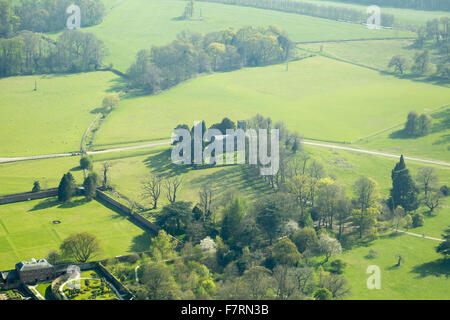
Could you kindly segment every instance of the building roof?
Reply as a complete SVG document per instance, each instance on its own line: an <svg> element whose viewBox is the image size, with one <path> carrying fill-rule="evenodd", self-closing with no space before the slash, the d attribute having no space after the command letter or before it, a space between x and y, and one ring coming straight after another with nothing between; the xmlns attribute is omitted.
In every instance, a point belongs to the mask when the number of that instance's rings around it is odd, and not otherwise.
<svg viewBox="0 0 450 320"><path fill-rule="evenodd" d="M16 280L18 279L18 275L16 270L9 270L5 271L1 271L0 274L0 278L4 281L11 281Z"/></svg>
<svg viewBox="0 0 450 320"><path fill-rule="evenodd" d="M16 270L21 271L28 271L52 268L53 266L44 259L41 259L37 261L33 258L28 261L29 262L23 261L16 264Z"/></svg>

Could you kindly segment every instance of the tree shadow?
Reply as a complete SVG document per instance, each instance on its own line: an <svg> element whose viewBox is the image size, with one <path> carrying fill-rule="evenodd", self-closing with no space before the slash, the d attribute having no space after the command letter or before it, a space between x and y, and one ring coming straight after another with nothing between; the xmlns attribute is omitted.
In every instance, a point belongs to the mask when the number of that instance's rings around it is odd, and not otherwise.
<svg viewBox="0 0 450 320"><path fill-rule="evenodd" d="M59 203L57 199L55 198L47 198L41 201L32 208L28 210L29 212L33 211L37 211L46 209L57 206Z"/></svg>
<svg viewBox="0 0 450 320"><path fill-rule="evenodd" d="M171 148L163 151L156 154L150 156L143 161L146 167L153 169L153 173L154 172L158 174L165 178L172 177L186 173L191 169L186 165L178 165L174 164L171 160Z"/></svg>
<svg viewBox="0 0 450 320"><path fill-rule="evenodd" d="M130 251L135 252L141 252L148 251L150 247L151 243L151 240L154 235L148 232L146 232L134 237L132 240L132 245L131 243Z"/></svg>
<svg viewBox="0 0 450 320"><path fill-rule="evenodd" d="M80 167L82 166L76 166L72 168L69 170L73 172L76 171L80 171L84 170Z"/></svg>
<svg viewBox="0 0 450 320"><path fill-rule="evenodd" d="M411 272L417 274L417 278L423 278L429 276L433 276L437 277L444 276L449 279L450 275L450 261L448 258L447 260L443 259L439 259L434 261L433 261L414 266Z"/></svg>
<svg viewBox="0 0 450 320"><path fill-rule="evenodd" d="M410 136L406 133L404 129L400 129L400 130L395 131L389 134L389 138L392 139L409 139L413 140L418 138L419 137L414 137Z"/></svg>
<svg viewBox="0 0 450 320"><path fill-rule="evenodd" d="M72 201L60 204L58 207L59 208L65 209L72 208L83 205L84 204L88 202L89 202L86 198L82 197L84 198L80 198L73 200Z"/></svg>

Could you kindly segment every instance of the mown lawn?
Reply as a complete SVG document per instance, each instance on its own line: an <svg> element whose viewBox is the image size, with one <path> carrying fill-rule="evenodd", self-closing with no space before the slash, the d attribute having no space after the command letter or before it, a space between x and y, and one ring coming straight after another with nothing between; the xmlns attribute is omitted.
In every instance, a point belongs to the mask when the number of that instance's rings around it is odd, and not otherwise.
<svg viewBox="0 0 450 320"><path fill-rule="evenodd" d="M57 249L64 238L73 233L88 231L96 235L100 239L104 251L96 258L107 258L132 252L147 250L150 240L150 235L128 220L126 216L119 214L96 201L86 203L84 198L76 198L69 204L59 204L55 198L46 198L48 199L37 200L5 205L0 206L0 269L14 269L14 264L22 260L45 258L50 250ZM60 220L61 224L52 224L56 220Z"/></svg>
<svg viewBox="0 0 450 320"><path fill-rule="evenodd" d="M346 298L353 299L369 300L378 299L433 299L446 300L450 299L450 261L444 262L441 255L434 251L439 242L431 240L393 233L382 237L374 241L367 247L363 246L347 251L340 257L348 264L343 274L351 285L352 294ZM368 290L366 283L370 275L366 273L367 267L371 265L377 265L381 270L381 290ZM367 256L371 248L377 251L378 257L370 260ZM400 254L405 258L400 267L396 267L397 259L396 254Z"/></svg>
<svg viewBox="0 0 450 320"><path fill-rule="evenodd" d="M102 99L113 85L117 76L110 72L92 72L69 75L47 75L12 77L0 79L0 95L1 99L0 118L0 157L22 156L79 151L82 135L91 122L96 117L94 110L101 107ZM36 80L37 86L37 91L34 90Z"/></svg>

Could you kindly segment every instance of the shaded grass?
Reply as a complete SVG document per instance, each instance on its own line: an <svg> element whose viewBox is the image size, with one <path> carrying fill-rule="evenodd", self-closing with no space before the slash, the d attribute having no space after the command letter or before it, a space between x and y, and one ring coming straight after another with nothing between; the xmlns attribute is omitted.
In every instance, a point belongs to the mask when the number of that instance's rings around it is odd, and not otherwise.
<svg viewBox="0 0 450 320"><path fill-rule="evenodd" d="M102 253L97 258L106 258L137 251L142 251L144 246L148 247L151 236L131 222L128 217L112 211L96 201L86 202L81 198L74 198L75 206L61 205L53 199L47 199L23 202L0 206L0 219L6 227L8 232L0 229L0 241L3 245L0 251L0 269L11 269L17 261L28 260L33 257L37 259L45 257L50 250L58 249L61 241L72 233L88 231L92 233L98 237L103 247ZM60 220L61 224L52 224L53 220ZM140 241L135 241L136 237Z"/></svg>

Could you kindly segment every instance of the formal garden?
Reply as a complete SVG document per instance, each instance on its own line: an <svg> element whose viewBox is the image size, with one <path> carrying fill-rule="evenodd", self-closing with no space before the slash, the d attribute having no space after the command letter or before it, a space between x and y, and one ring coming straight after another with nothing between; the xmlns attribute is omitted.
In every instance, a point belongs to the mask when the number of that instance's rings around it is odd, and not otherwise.
<svg viewBox="0 0 450 320"><path fill-rule="evenodd" d="M118 300L119 298L116 294L111 284L107 282L105 278L95 271L91 270L82 272L79 281L80 289L73 289L69 288L69 284L71 281L74 285L76 280L72 280L64 282L59 289L68 300Z"/></svg>

